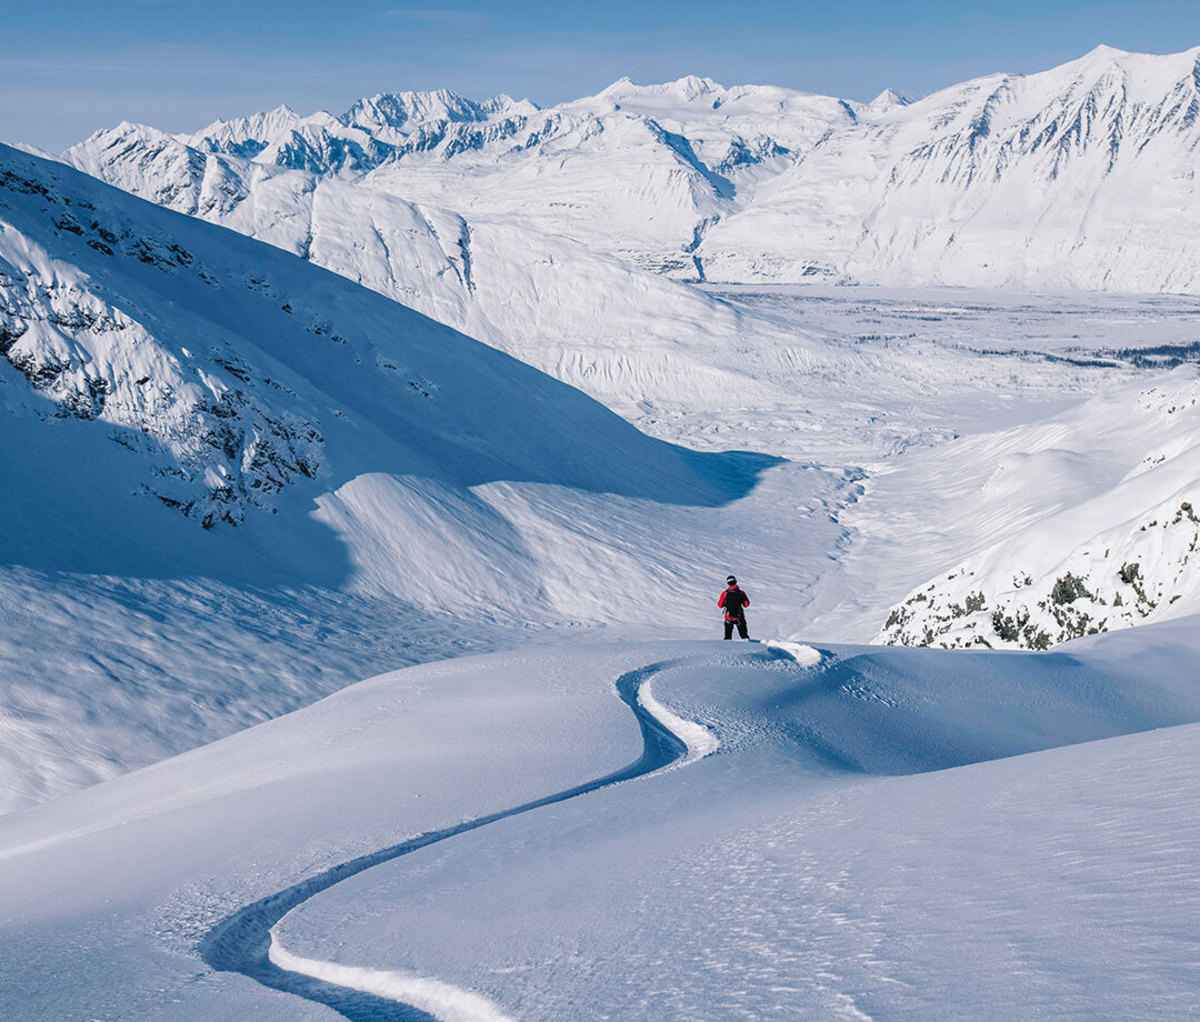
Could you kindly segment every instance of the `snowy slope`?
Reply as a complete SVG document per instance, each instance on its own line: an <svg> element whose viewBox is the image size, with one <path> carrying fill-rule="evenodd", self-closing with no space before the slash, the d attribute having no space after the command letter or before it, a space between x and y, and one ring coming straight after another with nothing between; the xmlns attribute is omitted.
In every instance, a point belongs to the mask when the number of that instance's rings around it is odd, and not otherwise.
<svg viewBox="0 0 1200 1022"><path fill-rule="evenodd" d="M764 86L725 87L696 76L648 87L621 80L599 94L540 111L502 97L480 105L449 93L381 94L336 117L324 112L304 118L284 109L216 125L180 139L198 173L209 156L246 157L263 173L279 167L307 170L476 218L515 222L543 234L560 234L635 265L685 278L731 282L828 280L927 285L1072 287L1132 292L1196 292L1199 287L1192 159L1200 104L1196 72L1200 49L1159 57L1100 47L1080 59L1035 75L997 74L959 84L909 104L888 93L865 105ZM104 132L67 152L67 159L105 176L113 134ZM149 165L150 181L120 184L140 192L172 187ZM222 200L216 174L210 197Z"/></svg>
<svg viewBox="0 0 1200 1022"><path fill-rule="evenodd" d="M248 509L277 510L276 499L313 481L336 489L352 475L371 470L416 475L458 486L500 479L552 483L600 492L700 503L722 501L743 484L720 477L719 459L696 455L644 437L598 404L502 354L284 254L126 197L79 174L5 149L3 355L14 427L54 439L57 419L74 449L94 438L122 464L147 472L146 493L206 527L243 522ZM338 446L344 451L340 465L327 462Z"/></svg>
<svg viewBox="0 0 1200 1022"><path fill-rule="evenodd" d="M987 1018L1186 1017L1200 996L1191 968L1197 834L1189 804L1196 726L1150 731L1200 718L1194 620L1110 636L1052 655L832 648L821 651L678 644L575 647L429 665L382 677L220 743L0 823L4 1010L35 1022L81 1014L179 1020L220 1017L306 1018L380 1018L402 998L444 1018L758 1017ZM642 746L634 719L612 688L621 678L681 719L701 722L720 753L582 795L571 790L637 759ZM253 945L255 981L228 971L229 924L270 914L274 891L292 908L265 939ZM403 841L447 828L442 840L406 853ZM488 818L558 791L563 800Z"/></svg>
<svg viewBox="0 0 1200 1022"><path fill-rule="evenodd" d="M876 641L929 645L1043 648L1081 635L1197 613L1200 606L1193 560L1200 535L1194 504L1200 502L1200 371L1187 365L1162 378L1153 386L1128 386L1097 397L1072 412L1038 425L955 442L938 453L941 467L956 466L958 479L942 479L943 492L957 490L957 500L938 514L965 522L956 542L973 541L981 548L914 590L894 606ZM963 485L971 477L978 487Z"/></svg>
<svg viewBox="0 0 1200 1022"><path fill-rule="evenodd" d="M528 640L530 626L624 621L659 628L704 629L715 583L728 570L725 537L737 522L741 563L776 578L775 615L791 616L821 565L815 556L777 564L793 521L812 519L812 550L833 545L840 530L822 510L836 500L842 477L783 464L750 504L740 501L773 458L695 453L646 437L591 399L482 344L284 252L130 197L69 168L0 149L0 405L5 423L0 504L0 599L8 609L0 642L3 807L8 810L161 758L301 704L386 665Z"/></svg>
<svg viewBox="0 0 1200 1022"><path fill-rule="evenodd" d="M698 251L712 279L799 280L811 275L892 283L1060 287L1137 291L1197 291L1192 155L1197 139L1200 94L1196 74L1200 49L1167 56L1139 55L1101 47L1081 59L1035 76L995 75L944 90L906 107L857 121L762 189L753 207L716 225Z"/></svg>

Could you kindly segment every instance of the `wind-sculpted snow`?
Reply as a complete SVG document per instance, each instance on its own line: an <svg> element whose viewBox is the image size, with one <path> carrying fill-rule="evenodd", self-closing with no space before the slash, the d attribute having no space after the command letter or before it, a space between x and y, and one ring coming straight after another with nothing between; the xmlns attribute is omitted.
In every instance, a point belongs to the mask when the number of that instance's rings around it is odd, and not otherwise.
<svg viewBox="0 0 1200 1022"><path fill-rule="evenodd" d="M1165 854L1169 886L1196 872L1186 861L1198 835L1190 822L1176 830L1164 821L1186 785L1179 762L1112 776L1100 765L1107 750L1087 745L1045 767L1036 757L956 770L956 766L1119 733L1128 724L1152 727L1197 710L1195 686L1177 676L1160 689L1155 674L1182 665L1169 656L1139 665L1118 647L1112 671L1091 656L1046 658L827 648L820 669L749 658L668 673L655 688L680 712L705 720L721 738L723 753L641 789L636 807L618 790L472 834L321 895L280 927L290 952L380 969L396 957L428 973L447 959L460 963L443 977L470 984L523 1018L840 1016L850 1004L871 1017L986 1018L988 999L1003 982L1007 1009L1032 1012L1046 990L1060 992L1069 1018L1110 1009L1130 1018L1149 1018L1166 1004L1195 1004L1196 988L1171 966L1186 959L1188 940L1167 936L1187 916L1154 895L1157 881L1112 869L1114 860L1143 864ZM1109 982L1089 957L1122 942L1100 920L1138 921L1161 936L1162 959L1134 963ZM1060 862L990 824L1015 808L1006 787L1015 773L1022 798L1040 782L1056 794L1038 799L1039 814L1018 814L1071 862ZM1120 775L1150 796L1141 806L1154 837L1123 825L1119 836L1088 837L1089 822L1101 823L1128 790ZM1071 882L1056 888L1064 870L1093 893L1084 910ZM387 897L400 902L396 918L368 910ZM1016 979L1001 965L1011 954L1029 973ZM935 931L946 938L934 948L920 938ZM1086 852L1092 839L1104 843L1104 856ZM954 954L957 939L969 942L970 954ZM481 929L494 935L481 949Z"/></svg>
<svg viewBox="0 0 1200 1022"><path fill-rule="evenodd" d="M129 800L112 786L94 788L105 806L96 816L59 800L51 812L65 829L58 834L24 827L29 815L10 817L3 823L5 868L0 874L7 909L16 905L7 886L34 863L48 863L76 842L130 836L147 825L175 845L140 863L138 854L122 855L104 867L110 881L126 877L116 900L140 914L138 888L157 887L162 899L146 921L110 942L163 940L178 963L193 961L204 935L240 906L353 858L402 843L417 834L458 829L462 821L573 789L630 763L609 781L664 765L685 747L639 708L646 737L614 690L614 678L625 675L620 691L634 706L646 664L678 656L685 646L661 644L623 652L575 645L548 655L529 650L489 660L481 674L465 660L444 662L358 686L299 716L311 725L264 732L271 752L241 735L191 754L218 770L199 789L154 767L131 777L141 792ZM37 997L8 983L7 967L18 960L8 942L12 929L2 931L0 1014L8 1016L14 1003L22 1003L21 1018L46 1018ZM48 1002L62 1006L81 993L93 1014L111 1002L98 972L63 998L47 989ZM216 810L209 837L201 842L170 822L203 803ZM123 1010L159 1012L159 995L128 988L116 993ZM81 978L93 968L85 930L77 930L75 975ZM179 993L203 1015L213 989L205 982ZM304 1017L302 1003L267 991L267 1008L282 999L287 1018ZM88 867L63 871L64 888L86 890ZM305 863L292 852L315 837L323 849ZM66 903L47 897L28 904L52 915ZM327 806L320 791L341 793ZM222 825L224 809L241 807Z"/></svg>

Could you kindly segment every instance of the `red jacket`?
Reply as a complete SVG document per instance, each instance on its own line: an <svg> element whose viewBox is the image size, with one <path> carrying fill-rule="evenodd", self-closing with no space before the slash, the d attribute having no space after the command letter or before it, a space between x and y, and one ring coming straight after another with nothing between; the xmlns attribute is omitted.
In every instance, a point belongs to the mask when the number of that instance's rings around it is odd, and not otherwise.
<svg viewBox="0 0 1200 1022"><path fill-rule="evenodd" d="M737 620L743 616L743 608L749 605L750 601L747 595L736 584L730 586L719 595L718 606L726 610L725 620ZM736 592L738 596L727 604L727 597Z"/></svg>

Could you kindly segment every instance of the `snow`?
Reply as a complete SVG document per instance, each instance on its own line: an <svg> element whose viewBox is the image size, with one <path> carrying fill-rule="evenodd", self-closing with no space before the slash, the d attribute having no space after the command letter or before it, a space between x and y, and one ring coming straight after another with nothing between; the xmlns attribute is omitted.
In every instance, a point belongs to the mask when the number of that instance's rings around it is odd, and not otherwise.
<svg viewBox="0 0 1200 1022"><path fill-rule="evenodd" d="M5 475L24 481L0 494L7 568L0 589L10 612L4 643L2 807L8 811L138 767L307 703L353 680L405 662L548 640L554 629L605 626L630 634L708 635L711 582L733 569L755 581L755 635L794 638L816 620L824 637L865 640L880 630L893 604L974 549L953 501L930 517L927 496L954 468L936 455L894 461L893 455L971 431L1027 423L1143 371L1117 349L1182 344L1197 314L1186 300L1013 298L976 292L843 294L760 289L698 293L563 243L554 276L511 277L514 249L473 235L475 293L513 296L505 344L528 361L553 363L562 379L586 382L651 434L711 451L760 450L793 460L730 454L696 456L645 439L575 393L345 281L246 239L148 206L70 171L13 153L5 235L11 309L27 327L0 365L8 417ZM892 526L910 502L934 541L921 553ZM569 342L570 360L543 341L585 308L589 333ZM947 456L969 472L993 472L996 452L984 443L976 457ZM536 308L546 329L525 333L517 325ZM654 344L637 324L654 324Z"/></svg>
<svg viewBox="0 0 1200 1022"><path fill-rule="evenodd" d="M476 219L527 227L544 236L565 235L595 252L617 256L630 265L690 280L791 283L812 281L1177 293L1198 291L1191 153L1197 142L1195 75L1200 49L1155 56L1100 47L1080 59L1035 75L992 74L908 103L888 91L867 105L756 84L728 87L695 75L652 86L621 79L602 92L543 110L502 97L480 104L446 92L379 95L336 117L323 111L305 119L287 110L255 115L175 139L195 175L264 182L281 166ZM65 158L139 194L163 184L154 170L141 182L112 164L132 157L125 125L70 149ZM209 197L214 205L236 202L240 186L227 183ZM239 160L253 160L253 169L229 169ZM159 155L164 141L146 142Z"/></svg>
<svg viewBox="0 0 1200 1022"><path fill-rule="evenodd" d="M897 603L880 640L955 646L981 644L1037 648L1083 635L1196 612L1197 604L1189 562L1198 540L1192 502L1200 469L1194 461L1199 376L1194 365L1181 367L1152 385L1129 386L1106 393L1071 412L1034 427L968 440L962 446L989 446L991 459L969 455L961 461L994 466L975 492L961 495L954 513L986 523L986 546ZM958 445L950 445L945 455L952 458Z"/></svg>
<svg viewBox="0 0 1200 1022"><path fill-rule="evenodd" d="M817 666L750 644L575 645L415 667L346 689L321 703L183 756L0 822L7 1010L31 1019L119 1012L124 1018L329 1017L317 1004L262 988L238 976L197 967L194 949L230 911L339 862L445 826L457 833L326 887L284 917L271 934L276 964L410 1002L432 990L435 1016L548 1018L638 1014L664 1018L862 1012L870 1017L991 1018L1001 990L1004 1017L1052 1011L1058 1017L1146 1018L1195 1011L1197 990L1188 972L1197 832L1179 801L1188 797L1196 727L1170 727L1200 717L1193 619L1116 634L1054 656L821 646ZM612 770L636 755L635 727L611 682L630 671L652 674L656 699L719 738L719 753L468 829L457 825ZM70 963L71 983L51 978Z"/></svg>
<svg viewBox="0 0 1200 1022"><path fill-rule="evenodd" d="M502 95L481 104L450 93L381 93L338 115L277 109L177 137L127 122L51 160L0 147L0 678L0 1018L310 1019L1161 1018L1196 1014L1197 816L1192 792L1198 721L1197 458L1196 300L1152 291L1195 291L1189 213L1197 51L1157 58L1104 48L1040 76L993 75L911 103L889 92L868 104L690 76L655 86L629 82L545 111ZM717 642L716 592L734 569L752 596L752 642ZM853 645L870 639L973 650Z"/></svg>
<svg viewBox="0 0 1200 1022"><path fill-rule="evenodd" d="M722 562L720 523L774 458L747 454L697 454L647 437L594 401L498 352L285 253L133 199L63 166L4 149L5 188L0 260L4 339L0 394L6 426L2 493L3 600L11 607L2 650L7 673L0 711L6 733L3 807L10 809L149 762L299 705L383 667L461 648L503 648L531 628L595 621L596 610L624 603L626 621L640 613L621 598L634 578L667 619L688 620L703 579L672 593L686 556ZM835 480L782 466L784 490L747 518L747 533L774 531L770 502L835 489ZM244 678L246 688L229 693L227 676Z"/></svg>
<svg viewBox="0 0 1200 1022"><path fill-rule="evenodd" d="M333 984L410 1005L445 1022L512 1022L512 1017L503 1013L488 999L434 980L383 970L367 969L302 958L289 952L273 937L270 952L270 960L284 970L305 975Z"/></svg>
<svg viewBox="0 0 1200 1022"><path fill-rule="evenodd" d="M687 752L684 758L666 768L671 769L677 766L685 766L718 751L721 744L711 730L693 721L685 719L677 715L655 697L652 691L652 681L648 681L639 688L638 703L667 729L685 743Z"/></svg>

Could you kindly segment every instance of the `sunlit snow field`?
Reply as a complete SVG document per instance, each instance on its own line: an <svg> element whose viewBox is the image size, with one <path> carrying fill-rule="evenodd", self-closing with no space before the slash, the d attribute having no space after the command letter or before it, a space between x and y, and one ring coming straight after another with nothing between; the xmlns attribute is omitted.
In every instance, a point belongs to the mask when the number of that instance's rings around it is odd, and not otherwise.
<svg viewBox="0 0 1200 1022"><path fill-rule="evenodd" d="M652 1018L1182 1018L1200 1008L1194 975L1197 835L1191 782L1197 726L1200 696L1190 672L1198 651L1191 623L1124 633L1053 655L727 644L718 642L584 643L416 667L355 686L300 712L0 824L0 883L7 915L1 1004L7 1017L353 1019L440 1018L454 1020ZM682 760L638 777L639 728L617 691L626 682L669 710ZM587 784L633 763L635 773L592 791Z"/></svg>

